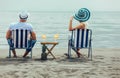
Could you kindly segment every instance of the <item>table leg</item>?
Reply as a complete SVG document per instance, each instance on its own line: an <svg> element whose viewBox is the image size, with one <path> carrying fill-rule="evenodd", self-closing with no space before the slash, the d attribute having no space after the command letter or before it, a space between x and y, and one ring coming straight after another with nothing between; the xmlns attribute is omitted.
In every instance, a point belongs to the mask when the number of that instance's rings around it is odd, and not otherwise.
<svg viewBox="0 0 120 78"><path fill-rule="evenodd" d="M54 44L49 50L47 46L46 49L48 50L48 54L47 55L50 53L53 57L55 60L55 56L51 53L53 52L51 52L56 45Z"/></svg>

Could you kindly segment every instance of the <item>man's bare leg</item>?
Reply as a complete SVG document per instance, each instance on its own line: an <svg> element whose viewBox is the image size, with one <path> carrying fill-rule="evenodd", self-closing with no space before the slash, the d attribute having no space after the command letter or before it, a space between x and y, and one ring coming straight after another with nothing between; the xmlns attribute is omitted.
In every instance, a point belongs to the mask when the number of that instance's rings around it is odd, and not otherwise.
<svg viewBox="0 0 120 78"><path fill-rule="evenodd" d="M13 57L17 57L15 49L13 51L12 49Z"/></svg>
<svg viewBox="0 0 120 78"><path fill-rule="evenodd" d="M26 51L23 56L24 57L25 57L30 53Z"/></svg>

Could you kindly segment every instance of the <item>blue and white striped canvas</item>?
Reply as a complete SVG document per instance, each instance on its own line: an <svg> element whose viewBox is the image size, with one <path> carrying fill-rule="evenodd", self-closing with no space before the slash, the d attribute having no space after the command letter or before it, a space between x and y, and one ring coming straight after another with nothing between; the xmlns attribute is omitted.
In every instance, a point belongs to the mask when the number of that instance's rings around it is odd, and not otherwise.
<svg viewBox="0 0 120 78"><path fill-rule="evenodd" d="M71 37L68 42L68 58L72 57L71 56L71 49L73 49L76 53L78 49L87 48L88 50L88 59L90 56L92 61L92 42L91 44L92 38L92 30L90 29L75 29L77 30L73 30L71 34Z"/></svg>
<svg viewBox="0 0 120 78"><path fill-rule="evenodd" d="M91 38L90 33L91 35L91 31L88 29L77 29L73 31L72 32L72 36L71 40L72 38L72 43L73 47L80 48L85 48L89 47L90 43L91 42L89 42Z"/></svg>
<svg viewBox="0 0 120 78"><path fill-rule="evenodd" d="M28 39L30 32L29 30L17 29L16 30L12 30L12 43L14 43L14 48L27 48L28 40Z"/></svg>

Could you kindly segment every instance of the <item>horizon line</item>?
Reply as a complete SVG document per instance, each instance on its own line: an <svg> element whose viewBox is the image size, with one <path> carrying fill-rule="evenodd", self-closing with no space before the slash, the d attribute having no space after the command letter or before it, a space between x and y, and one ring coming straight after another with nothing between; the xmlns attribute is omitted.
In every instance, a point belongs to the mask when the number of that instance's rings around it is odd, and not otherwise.
<svg viewBox="0 0 120 78"><path fill-rule="evenodd" d="M60 10L62 11L58 10L60 11L54 10L26 10L29 12L74 12L76 11L66 10ZM103 10L104 11L100 10L92 10L92 12L120 12L120 11L112 10L114 11L110 10L105 10L107 11ZM7 11L12 12L20 12L20 10L0 10L0 12L9 12ZM21 11L22 11L22 10L21 9Z"/></svg>

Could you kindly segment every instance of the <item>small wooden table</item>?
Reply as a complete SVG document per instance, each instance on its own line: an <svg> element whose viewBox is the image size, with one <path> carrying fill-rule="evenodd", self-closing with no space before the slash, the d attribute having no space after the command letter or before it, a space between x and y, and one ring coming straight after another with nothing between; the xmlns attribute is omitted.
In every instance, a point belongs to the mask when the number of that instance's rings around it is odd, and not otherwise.
<svg viewBox="0 0 120 78"><path fill-rule="evenodd" d="M52 52L53 48L59 43L57 42L41 42L41 45L46 46L47 51L48 51L47 55L50 54L52 55L55 60L55 57ZM47 47L47 45L52 45L52 47L50 48Z"/></svg>

